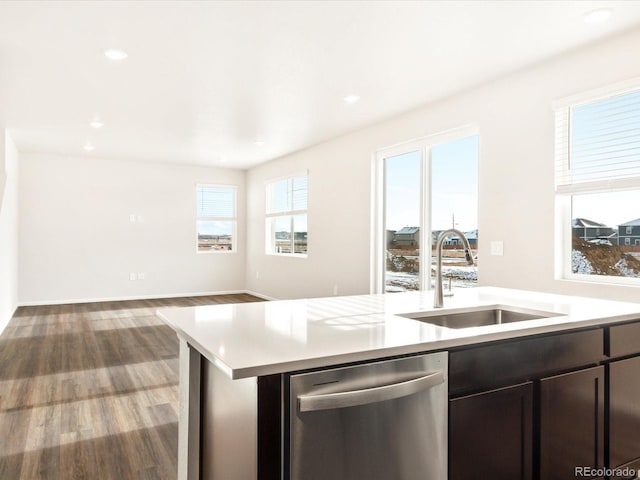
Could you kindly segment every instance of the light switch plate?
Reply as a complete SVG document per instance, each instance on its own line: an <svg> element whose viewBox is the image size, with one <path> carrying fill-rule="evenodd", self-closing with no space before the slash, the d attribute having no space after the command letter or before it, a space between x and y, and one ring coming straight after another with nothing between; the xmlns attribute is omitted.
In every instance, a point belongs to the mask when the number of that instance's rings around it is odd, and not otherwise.
<svg viewBox="0 0 640 480"><path fill-rule="evenodd" d="M504 252L503 242L501 241L491 241L490 245L491 251L491 255L498 256L503 256Z"/></svg>

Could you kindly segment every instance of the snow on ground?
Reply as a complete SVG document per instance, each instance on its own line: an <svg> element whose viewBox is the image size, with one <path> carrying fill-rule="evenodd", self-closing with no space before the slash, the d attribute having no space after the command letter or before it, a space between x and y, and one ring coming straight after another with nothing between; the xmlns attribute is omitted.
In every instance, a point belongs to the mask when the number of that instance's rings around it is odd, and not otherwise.
<svg viewBox="0 0 640 480"><path fill-rule="evenodd" d="M418 273L396 272L386 272L385 276L386 284L386 292L401 292L405 291L418 290Z"/></svg>
<svg viewBox="0 0 640 480"><path fill-rule="evenodd" d="M580 251L576 250L572 250L572 273L584 274L589 275L593 273L593 268L591 264L587 258Z"/></svg>
<svg viewBox="0 0 640 480"><path fill-rule="evenodd" d="M636 278L640 277L640 273L639 273L632 269L628 267L626 260L622 258L615 264L615 268L619 270L624 276L629 277L636 277Z"/></svg>
<svg viewBox="0 0 640 480"><path fill-rule="evenodd" d="M452 274L451 281L452 288L468 288L477 286L477 272L474 266L462 266L450 267L442 266L443 278L446 288L448 288L448 276ZM385 275L386 281L386 292L400 292L405 291L418 290L418 274L405 272L391 272L387 271ZM433 289L434 281L434 277L431 280Z"/></svg>

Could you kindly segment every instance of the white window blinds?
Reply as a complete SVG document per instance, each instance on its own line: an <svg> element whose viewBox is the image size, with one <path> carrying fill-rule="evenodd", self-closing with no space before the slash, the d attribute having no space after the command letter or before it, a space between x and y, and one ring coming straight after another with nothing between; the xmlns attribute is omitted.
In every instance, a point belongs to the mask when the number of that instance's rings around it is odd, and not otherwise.
<svg viewBox="0 0 640 480"><path fill-rule="evenodd" d="M231 218L235 217L235 201L234 197L235 189L232 187L198 185L197 190L197 217L201 218L205 217L216 218Z"/></svg>
<svg viewBox="0 0 640 480"><path fill-rule="evenodd" d="M292 182L293 198L293 210L307 210L308 188L308 176L302 176L300 177L295 177Z"/></svg>
<svg viewBox="0 0 640 480"><path fill-rule="evenodd" d="M289 212L303 211L307 210L308 192L308 176L298 176L272 182L268 186L268 195L267 214L275 214Z"/></svg>
<svg viewBox="0 0 640 480"><path fill-rule="evenodd" d="M610 95L593 101L564 105L555 109L556 125L556 189L558 193L572 193L619 190L638 186L640 179L640 89Z"/></svg>

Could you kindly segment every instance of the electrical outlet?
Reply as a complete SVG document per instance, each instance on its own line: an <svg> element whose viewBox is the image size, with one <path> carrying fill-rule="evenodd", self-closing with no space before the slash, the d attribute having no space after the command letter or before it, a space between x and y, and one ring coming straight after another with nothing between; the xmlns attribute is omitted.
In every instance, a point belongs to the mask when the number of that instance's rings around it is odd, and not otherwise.
<svg viewBox="0 0 640 480"><path fill-rule="evenodd" d="M145 280L145 274L143 271L142 273L138 273L137 275L137 279L140 280Z"/></svg>
<svg viewBox="0 0 640 480"><path fill-rule="evenodd" d="M130 272L129 277L129 278L131 281L135 281L136 279L136 273L134 272Z"/></svg>
<svg viewBox="0 0 640 480"><path fill-rule="evenodd" d="M134 214L130 214L129 217L129 221L132 223L136 222L136 215Z"/></svg>
<svg viewBox="0 0 640 480"><path fill-rule="evenodd" d="M503 256L504 252L504 248L503 243L502 241L491 241L490 245L491 255L496 256Z"/></svg>

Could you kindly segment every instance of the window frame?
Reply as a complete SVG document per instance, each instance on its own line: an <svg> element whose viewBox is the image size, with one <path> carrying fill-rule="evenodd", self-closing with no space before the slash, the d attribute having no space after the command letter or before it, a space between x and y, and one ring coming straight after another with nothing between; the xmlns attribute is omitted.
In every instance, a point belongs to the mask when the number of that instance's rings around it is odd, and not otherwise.
<svg viewBox="0 0 640 480"><path fill-rule="evenodd" d="M308 256L309 246L308 242L309 236L308 226L309 188L309 172L306 170L283 176L270 179L265 182L265 254L275 256L281 257L302 258L306 259ZM272 196L271 194L273 186L279 182L291 180L291 194L293 200L293 194L295 178L306 177L307 185L306 191L307 201L307 209L294 209L293 202L290 210L279 211L275 212L271 210ZM275 251L274 233L271 226L274 219L282 217L291 217L290 222L291 244L291 252L279 252ZM307 247L305 253L295 253L295 217L305 215L307 224Z"/></svg>
<svg viewBox="0 0 640 480"><path fill-rule="evenodd" d="M411 152L419 151L421 156L420 191L420 206L419 213L421 221L419 238L420 249L419 256L420 265L431 265L431 252L433 243L431 218L426 213L431 211L431 150L433 146L473 136L480 136L480 128L474 124L468 124L373 151L371 159L372 176L371 193L372 217L370 234L371 242L371 253L370 292L375 294L386 293L385 283L386 263L385 257L386 239L384 211L385 187L385 175L384 171L385 159ZM419 291L430 291L430 269L421 268L419 275ZM478 165L480 165L480 146L478 156Z"/></svg>
<svg viewBox="0 0 640 480"><path fill-rule="evenodd" d="M570 175L571 151L571 109L615 97L640 91L640 77L631 79L574 95L553 102L555 137L555 149L554 156L555 172L554 176L555 190L555 256L554 275L556 280L624 286L640 286L640 278L633 277L580 274L572 272L572 198L577 195L629 191L640 191L640 175L635 177L593 180L580 183L558 185L558 179ZM630 246L630 240L621 234L618 224L615 229L618 233L618 246L625 237L625 246Z"/></svg>
<svg viewBox="0 0 640 480"><path fill-rule="evenodd" d="M195 248L197 254L235 254L238 250L237 229L238 219L237 213L238 195L238 185L222 184L200 183L196 183L195 188L196 211L195 220ZM230 189L233 193L233 217L202 216L198 216L198 199L200 187L208 187ZM213 249L205 251L199 249L198 228L198 223L203 221L211 221L228 222L232 223L232 241L230 250L217 250Z"/></svg>

